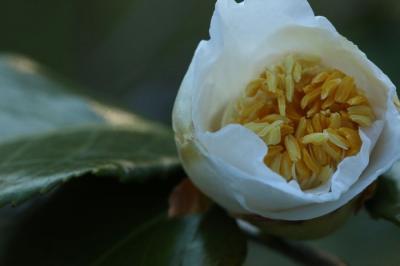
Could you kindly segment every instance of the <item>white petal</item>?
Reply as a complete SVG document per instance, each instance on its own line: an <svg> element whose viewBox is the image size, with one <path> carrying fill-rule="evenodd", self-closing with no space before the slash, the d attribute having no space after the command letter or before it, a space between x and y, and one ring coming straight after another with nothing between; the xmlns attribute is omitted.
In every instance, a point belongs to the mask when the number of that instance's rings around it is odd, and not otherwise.
<svg viewBox="0 0 400 266"><path fill-rule="evenodd" d="M235 213L244 213L245 211L241 205L234 198L236 194L232 185L235 181L235 177L227 176L223 168L218 166L218 160L214 161L204 155L207 154L199 144L194 141L190 141L182 145L178 144L178 150L184 167L188 175L196 186L198 188L220 205Z"/></svg>
<svg viewBox="0 0 400 266"><path fill-rule="evenodd" d="M314 16L307 2L302 0L277 1L273 0L248 0L238 5L232 0L219 0L217 4L211 27L211 40L200 44L187 74L182 84L174 109L174 128L176 132L180 149L187 149L187 145L199 153L195 159L182 156L184 167L195 184L205 193L230 211L240 213L255 213L269 218L289 220L300 220L314 218L328 213L345 204L363 190L398 159L400 154L400 146L395 143L400 136L400 117L392 102L392 98L395 88L388 78L354 45L338 34L330 23L324 18ZM366 95L372 104L379 120L384 121L384 129L379 121L372 127L361 132L363 143L361 152L356 156L347 158L339 165L339 169L332 178L330 191L322 189L302 192L296 182L287 183L279 176L266 167L262 160L268 148L256 135L239 125L230 125L217 132L222 113L227 104L237 97L249 81L257 77L265 67L274 64L285 54L291 52L310 54L321 57L324 64L341 70L355 78L357 85L365 90ZM375 148L376 138L380 135L378 142ZM371 157L367 156L374 147Z"/></svg>
<svg viewBox="0 0 400 266"><path fill-rule="evenodd" d="M368 164L370 151L382 131L383 123L378 121L366 132L360 132L363 143L360 153L353 157L346 158L340 165L332 180L331 192L309 191L305 192L295 185L289 186L284 179L266 167L263 161L266 151L265 143L253 133L245 128L238 125L230 125L215 133L207 133L198 138L204 146L208 159L214 163L222 175L210 177L203 175L200 179L219 179L219 183L224 183L224 187L232 187L237 201L247 213L256 213L265 217L288 220L299 220L313 218L331 212L343 204L340 198L358 178ZM320 204L325 202L334 202L334 204ZM226 176L231 177L226 180ZM234 182L231 181L234 176Z"/></svg>
<svg viewBox="0 0 400 266"><path fill-rule="evenodd" d="M221 118L215 115L220 115L224 106L238 96L249 81L255 78L268 65L273 63L282 54L296 49L295 43L291 43L292 47L281 49L281 43L273 40L275 34L288 27L295 26L324 28L329 31L334 31L333 27L325 18L315 17L307 1L297 0L278 1L274 0L257 0L245 1L239 4L232 0L219 0L216 5L216 9L212 19L210 32L211 38L207 43L201 43L202 56L197 57L192 63L196 65L196 77L193 83L196 88L192 88L194 92L193 117L195 126L202 130L215 130L219 124L215 122Z"/></svg>
<svg viewBox="0 0 400 266"><path fill-rule="evenodd" d="M212 20L210 33L211 37L211 41L215 41L222 42L224 46L235 46L244 44L243 40L248 40L245 47L240 47L241 50L250 49L263 42L264 38L280 28L284 27L291 24L304 25L309 25L315 23L313 12L307 1L299 0L288 0L284 1L268 0L248 0L238 4L233 0L219 0L216 5L216 9Z"/></svg>

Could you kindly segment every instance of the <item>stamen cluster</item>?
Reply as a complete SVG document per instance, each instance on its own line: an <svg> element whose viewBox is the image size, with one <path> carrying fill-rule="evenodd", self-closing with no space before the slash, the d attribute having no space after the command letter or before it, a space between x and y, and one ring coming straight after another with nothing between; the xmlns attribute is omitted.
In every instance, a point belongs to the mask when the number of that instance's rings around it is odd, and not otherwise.
<svg viewBox="0 0 400 266"><path fill-rule="evenodd" d="M322 66L318 58L289 55L282 62L271 69L267 69L255 80L249 83L242 96L229 106L223 121L224 125L231 123L239 123L256 133L268 146L268 152L264 160L265 164L288 181L296 179L303 190L317 187L329 180L339 164L345 157L352 156L358 153L362 144L358 131L359 127L367 127L371 125L375 118L373 111L367 99L357 87L353 78L336 69L332 69Z"/></svg>

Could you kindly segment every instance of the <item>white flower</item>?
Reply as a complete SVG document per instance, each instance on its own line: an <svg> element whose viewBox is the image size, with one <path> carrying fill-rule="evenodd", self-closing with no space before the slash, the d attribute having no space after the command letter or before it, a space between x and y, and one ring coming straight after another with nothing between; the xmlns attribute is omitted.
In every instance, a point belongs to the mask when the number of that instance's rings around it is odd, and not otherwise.
<svg viewBox="0 0 400 266"><path fill-rule="evenodd" d="M397 97L395 87L386 75L377 67L352 43L340 35L326 18L315 16L306 0L246 0L240 4L232 0L218 0L211 24L209 41L202 41L197 48L193 60L183 81L175 103L173 114L173 124L178 148L184 168L195 185L216 202L234 214L254 214L273 219L288 220L306 220L327 214L344 205L356 196L388 169L400 157L400 146L397 142L400 138L400 117L393 100ZM342 150L342 159L338 165L334 165L334 173L325 184L312 189L302 189L295 174L287 180L272 170L263 162L270 144L274 142L271 138L267 141L256 134L257 130L241 123L221 123L223 115L242 94L250 82L257 79L262 73L283 61L288 54L313 56L321 59L320 64L331 69L338 69L355 80L356 87L364 94L372 108L376 119L367 125L362 125L359 130L362 145L357 154L343 158L346 150ZM286 105L292 104L286 100ZM290 86L290 79L286 86ZM322 158L314 158L318 161Z"/></svg>

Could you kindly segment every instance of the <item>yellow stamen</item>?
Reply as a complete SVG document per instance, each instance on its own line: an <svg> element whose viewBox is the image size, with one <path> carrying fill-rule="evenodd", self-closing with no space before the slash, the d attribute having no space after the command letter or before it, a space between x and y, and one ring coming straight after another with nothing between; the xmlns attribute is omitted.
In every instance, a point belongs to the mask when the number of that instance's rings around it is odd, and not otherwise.
<svg viewBox="0 0 400 266"><path fill-rule="evenodd" d="M341 157L341 149L337 147L325 142L322 145L323 150L333 159L337 161L337 162L340 161Z"/></svg>
<svg viewBox="0 0 400 266"><path fill-rule="evenodd" d="M318 88L311 91L304 96L301 101L301 108L304 109L313 101L319 97L321 93L321 88Z"/></svg>
<svg viewBox="0 0 400 266"><path fill-rule="evenodd" d="M302 117L299 122L298 127L297 126L295 137L298 139L304 136L306 129L307 123L307 119L306 121L305 117Z"/></svg>
<svg viewBox="0 0 400 266"><path fill-rule="evenodd" d="M335 96L336 95L332 94L322 103L321 108L324 110L332 106L335 102Z"/></svg>
<svg viewBox="0 0 400 266"><path fill-rule="evenodd" d="M307 150L308 149L303 148L302 151L304 163L305 163L307 167L315 173L318 173L320 171L320 167L317 162L310 154Z"/></svg>
<svg viewBox="0 0 400 266"><path fill-rule="evenodd" d="M313 116L311 120L312 122L313 129L317 132L322 132L323 129L321 123L321 116L318 112L317 114Z"/></svg>
<svg viewBox="0 0 400 266"><path fill-rule="evenodd" d="M275 157L275 156L283 151L284 151L284 147L280 145L275 145L277 146L270 145L268 148L268 152L266 157L270 157L271 158Z"/></svg>
<svg viewBox="0 0 400 266"><path fill-rule="evenodd" d="M287 75L285 78L286 92L286 98L288 102L292 102L293 101L294 91L294 86L295 86L293 78L291 75Z"/></svg>
<svg viewBox="0 0 400 266"><path fill-rule="evenodd" d="M314 78L312 81L312 84L316 84L324 82L329 76L329 73L327 72L322 72L320 73L315 77Z"/></svg>
<svg viewBox="0 0 400 266"><path fill-rule="evenodd" d="M295 163L296 176L297 180L302 188L304 189L308 189L312 187L310 185L308 182L309 180L312 176L312 171L307 167L303 161L300 161Z"/></svg>
<svg viewBox="0 0 400 266"><path fill-rule="evenodd" d="M358 153L362 143L361 140L361 139L357 131L353 129L343 127L338 129L338 132L346 139L350 146L350 148L347 152L347 156L351 156L356 154Z"/></svg>
<svg viewBox="0 0 400 266"><path fill-rule="evenodd" d="M331 177L333 174L333 169L328 165L327 165L323 167L320 174L321 179L322 183L324 183L328 181Z"/></svg>
<svg viewBox="0 0 400 266"><path fill-rule="evenodd" d="M323 148L319 145L310 145L314 158L318 158L320 164L324 165L329 164L330 160L329 156L324 152Z"/></svg>
<svg viewBox="0 0 400 266"><path fill-rule="evenodd" d="M361 95L356 95L358 96L355 96L349 99L347 102L350 106L363 104L368 103L368 101L365 97Z"/></svg>
<svg viewBox="0 0 400 266"><path fill-rule="evenodd" d="M286 135L285 141L284 141L286 149L288 152L290 157L293 162L297 162L301 157L300 148L299 143L298 143L296 138L292 135L288 135L287 137Z"/></svg>
<svg viewBox="0 0 400 266"><path fill-rule="evenodd" d="M250 97L254 97L259 89L260 89L263 81L262 79L258 79L253 81L247 86L246 91L246 96Z"/></svg>
<svg viewBox="0 0 400 266"><path fill-rule="evenodd" d="M325 82L322 87L321 98L323 100L327 98L329 96L335 92L335 90L342 81L341 79L337 78Z"/></svg>
<svg viewBox="0 0 400 266"><path fill-rule="evenodd" d="M345 139L338 134L337 134L335 130L329 128L329 129L324 130L324 132L328 137L329 141L342 149L347 150L348 150L349 146L349 145Z"/></svg>
<svg viewBox="0 0 400 266"><path fill-rule="evenodd" d="M312 106L307 112L307 114L306 112L307 117L311 117L319 112L320 112L321 106L321 102L319 101L315 101L315 102Z"/></svg>
<svg viewBox="0 0 400 266"><path fill-rule="evenodd" d="M314 133L314 131L311 120L307 119L306 122L306 131L309 135L310 134Z"/></svg>
<svg viewBox="0 0 400 266"><path fill-rule="evenodd" d="M286 123L289 123L290 121L287 117L279 115L280 114L272 114L268 115L263 118L262 117L262 121L269 122L267 123L272 123L276 121L280 120Z"/></svg>
<svg viewBox="0 0 400 266"><path fill-rule="evenodd" d="M288 153L289 152L285 152L282 157L280 172L285 178L288 182L289 181L292 179L292 162Z"/></svg>
<svg viewBox="0 0 400 266"><path fill-rule="evenodd" d="M286 112L286 106L285 97L281 91L278 91L277 96L279 111L279 112L281 116L285 116Z"/></svg>
<svg viewBox="0 0 400 266"><path fill-rule="evenodd" d="M333 113L330 117L329 122L330 120L329 127L330 128L339 128L341 125L341 117L339 113Z"/></svg>
<svg viewBox="0 0 400 266"><path fill-rule="evenodd" d="M350 115L350 119L356 123L363 127L369 127L372 123L373 122L371 118L371 117L363 115Z"/></svg>
<svg viewBox="0 0 400 266"><path fill-rule="evenodd" d="M321 61L317 58L295 55L289 55L279 64L264 71L259 78L249 83L241 97L233 104L228 104L226 112L229 112L229 119L223 119L227 123L240 123L258 135L268 146L268 153L264 159L265 164L288 181L295 179L303 190L314 188L327 182L331 177L339 164L345 157L355 155L360 151L362 142L358 132L359 127L368 127L375 121L375 115L367 99L357 86L353 78L336 69L331 69L321 65ZM400 110L400 101L395 96L393 101Z"/></svg>
<svg viewBox="0 0 400 266"><path fill-rule="evenodd" d="M328 140L328 136L324 133L312 133L303 137L302 142L304 144L309 144L320 145Z"/></svg>
<svg viewBox="0 0 400 266"><path fill-rule="evenodd" d="M346 76L343 80L338 88L338 89L335 96L335 101L339 102L340 103L345 103L348 99L351 94L352 94L354 87L354 82L352 77Z"/></svg>
<svg viewBox="0 0 400 266"><path fill-rule="evenodd" d="M275 93L277 89L277 79L276 74L272 72L267 70L266 73L267 87L270 92Z"/></svg>
<svg viewBox="0 0 400 266"><path fill-rule="evenodd" d="M272 170L277 173L280 173L282 157L282 154L277 154L273 159L270 166L271 170Z"/></svg>
<svg viewBox="0 0 400 266"><path fill-rule="evenodd" d="M293 72L293 78L296 83L300 82L302 77L302 68L301 64L297 62L295 65Z"/></svg>

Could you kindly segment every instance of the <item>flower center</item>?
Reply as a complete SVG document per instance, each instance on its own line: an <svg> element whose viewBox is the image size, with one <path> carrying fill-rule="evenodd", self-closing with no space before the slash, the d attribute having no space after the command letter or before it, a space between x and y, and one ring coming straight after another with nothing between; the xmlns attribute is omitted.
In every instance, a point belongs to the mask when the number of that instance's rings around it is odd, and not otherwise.
<svg viewBox="0 0 400 266"><path fill-rule="evenodd" d="M229 105L225 113L222 124L237 123L241 124L255 133L268 145L268 152L264 160L265 164L288 181L296 179L303 190L314 188L323 184L332 176L338 165L345 157L352 156L358 153L362 144L358 128L371 126L375 118L373 111L367 99L357 87L353 78L336 69L332 69L322 66L319 59L305 56L289 55L279 64L265 71L255 80L249 83L242 96Z"/></svg>

